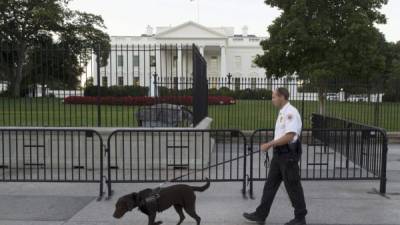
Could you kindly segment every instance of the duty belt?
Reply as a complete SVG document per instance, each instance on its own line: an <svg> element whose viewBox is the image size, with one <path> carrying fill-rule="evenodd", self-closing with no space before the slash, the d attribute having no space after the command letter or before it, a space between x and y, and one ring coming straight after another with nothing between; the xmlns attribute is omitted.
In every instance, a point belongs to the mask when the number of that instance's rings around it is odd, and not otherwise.
<svg viewBox="0 0 400 225"><path fill-rule="evenodd" d="M273 152L275 154L279 155L283 154L287 154L291 151L289 151L289 147L287 143L286 145L280 146L278 146L274 147Z"/></svg>
<svg viewBox="0 0 400 225"><path fill-rule="evenodd" d="M297 141L296 141L292 143L274 147L273 152L275 154L279 155L292 153L297 154L301 154L301 150L299 149L298 149L301 145L298 139Z"/></svg>

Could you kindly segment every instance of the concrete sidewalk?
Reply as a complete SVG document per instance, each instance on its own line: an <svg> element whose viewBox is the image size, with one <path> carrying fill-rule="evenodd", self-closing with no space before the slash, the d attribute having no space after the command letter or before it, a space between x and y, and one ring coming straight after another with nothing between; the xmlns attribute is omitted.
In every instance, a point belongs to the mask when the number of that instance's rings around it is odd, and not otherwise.
<svg viewBox="0 0 400 225"><path fill-rule="evenodd" d="M79 184L29 183L0 183L0 225L143 225L147 224L146 216L135 210L120 220L116 220L112 216L115 202L119 196L148 187L153 188L158 184L119 184L113 185L114 195L110 200L96 201L98 184ZM340 181L311 181L303 182L309 212L307 219L309 224L374 224L379 225L400 224L400 145L390 145L388 161L388 180L387 190L389 194L385 197L371 193L373 188L379 188L379 181L355 182ZM244 199L240 193L241 183L214 183L206 192L197 194L197 210L202 219L202 225L242 225L251 224L242 219L242 213L253 211L259 202L263 184L262 182L255 182L255 200ZM292 218L294 213L282 184L266 224L283 224ZM168 225L172 225L178 223L178 216L172 208L158 215L157 219ZM195 224L194 220L187 215L183 224ZM193 183L189 185L203 185Z"/></svg>
<svg viewBox="0 0 400 225"><path fill-rule="evenodd" d="M91 184L10 184L0 184L0 225L18 225L22 224L37 225L56 225L60 224L67 225L131 225L147 224L147 217L136 210L128 214L122 220L117 220L112 217L115 201L121 195L147 187L155 187L150 184L120 184L114 186L115 196L110 200L97 202L94 193L98 186ZM303 182L309 212L308 219L309 224L400 224L400 195L389 195L385 197L369 193L373 188L378 186L378 182L311 182ZM212 225L223 224L236 225L249 224L241 216L244 211L252 211L258 203L263 184L259 181L255 186L256 200L242 198L240 191L240 183L213 183L210 189L203 193L198 193L197 207L198 213L202 218L202 224ZM276 198L267 224L282 224L291 219L293 213L286 193L282 185ZM164 224L176 224L178 217L174 210L170 209L158 215L158 219L164 221ZM400 190L400 183L388 183L388 190ZM184 224L195 224L193 219L187 216Z"/></svg>

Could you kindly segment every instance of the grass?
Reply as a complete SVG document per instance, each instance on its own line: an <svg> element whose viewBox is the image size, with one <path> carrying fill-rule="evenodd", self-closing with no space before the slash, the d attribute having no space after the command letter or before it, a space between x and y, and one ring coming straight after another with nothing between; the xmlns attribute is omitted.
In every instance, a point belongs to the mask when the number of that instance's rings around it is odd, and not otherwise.
<svg viewBox="0 0 400 225"><path fill-rule="evenodd" d="M221 128L236 128L244 130L251 130L259 128L274 128L278 111L274 109L270 101L239 101L238 104L229 106L213 106L209 107L209 113L215 120L214 126ZM382 127L390 131L400 131L400 103L379 103L381 104L371 103L327 102L326 107L327 114L333 116L377 126ZM292 103L299 111L303 116L303 124L305 128L311 127L311 114L319 111L319 103L314 101L305 101L304 104L300 101L293 101Z"/></svg>
<svg viewBox="0 0 400 225"><path fill-rule="evenodd" d="M98 126L98 105L64 105L61 99L53 98L22 98L18 99L4 98L0 98L0 126ZM214 119L213 128L226 128L246 130L252 130L260 128L273 128L278 111L272 106L270 101L254 100L239 100L236 104L225 106L209 106L209 116ZM383 103L379 104L371 103L359 103L327 102L326 109L329 115L335 116L373 125L377 125L391 131L400 131L400 103ZM101 126L128 127L136 127L137 123L134 115L138 108L135 106L100 106L101 112L100 118ZM318 102L310 101L293 101L292 104L297 107L299 111L303 116L304 127L310 127L310 117L313 112L318 112Z"/></svg>

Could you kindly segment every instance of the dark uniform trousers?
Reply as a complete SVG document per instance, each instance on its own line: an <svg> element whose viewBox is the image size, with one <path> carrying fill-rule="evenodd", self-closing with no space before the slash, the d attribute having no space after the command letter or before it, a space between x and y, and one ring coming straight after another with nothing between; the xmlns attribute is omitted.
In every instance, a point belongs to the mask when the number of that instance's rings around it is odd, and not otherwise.
<svg viewBox="0 0 400 225"><path fill-rule="evenodd" d="M286 152L281 152L274 148L274 153L270 165L270 170L266 181L264 186L262 199L260 204L256 210L256 214L263 218L267 218L269 214L271 206L281 183L283 181L287 192L289 196L292 205L294 209L295 218L304 218L307 213L303 190L300 179L300 173L299 169L298 160L301 157L295 157L298 159L294 159Z"/></svg>

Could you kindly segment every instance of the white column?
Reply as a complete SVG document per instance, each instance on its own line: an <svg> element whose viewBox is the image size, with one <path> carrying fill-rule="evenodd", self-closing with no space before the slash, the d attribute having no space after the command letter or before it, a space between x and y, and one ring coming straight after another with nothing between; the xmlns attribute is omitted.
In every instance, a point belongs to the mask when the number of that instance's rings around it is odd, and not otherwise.
<svg viewBox="0 0 400 225"><path fill-rule="evenodd" d="M226 68L226 50L225 46L221 46L220 49L221 47L221 60L220 71L220 75L221 77L225 77L227 75Z"/></svg>
<svg viewBox="0 0 400 225"><path fill-rule="evenodd" d="M156 65L156 69L157 77L160 77L161 75L161 46L157 46L155 51ZM151 96L156 96L160 93L157 93L156 87L154 84L155 80L154 79L153 73L151 77L152 78L151 85L152 89L151 90ZM158 87L160 86L158 85L156 86Z"/></svg>
<svg viewBox="0 0 400 225"><path fill-rule="evenodd" d="M291 96L290 95L290 99L298 100L302 100L301 99L298 95L297 86L297 78L295 77L296 78L292 79L290 83L291 83L288 88L289 88L289 92Z"/></svg>
<svg viewBox="0 0 400 225"><path fill-rule="evenodd" d="M182 47L180 46L178 46L178 50L177 63L177 68L178 84L178 89L181 89L182 87L182 79L183 75L182 70Z"/></svg>
<svg viewBox="0 0 400 225"><path fill-rule="evenodd" d="M204 46L200 46L200 49L199 50L201 55L204 57Z"/></svg>

